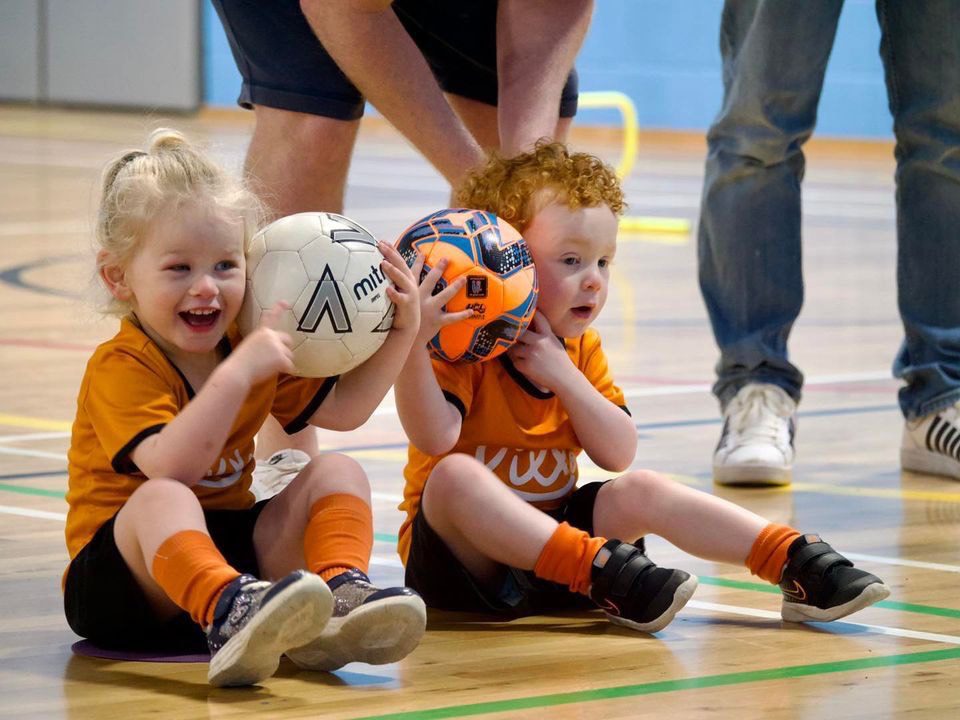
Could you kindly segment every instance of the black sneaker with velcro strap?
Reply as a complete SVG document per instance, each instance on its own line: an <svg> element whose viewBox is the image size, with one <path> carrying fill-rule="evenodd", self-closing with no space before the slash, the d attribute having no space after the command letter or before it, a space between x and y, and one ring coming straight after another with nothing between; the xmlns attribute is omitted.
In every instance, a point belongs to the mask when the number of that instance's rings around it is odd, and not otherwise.
<svg viewBox="0 0 960 720"><path fill-rule="evenodd" d="M822 622L836 620L882 600L889 595L889 588L876 576L854 567L852 562L838 553L817 535L801 535L792 543L788 551L788 558L779 586L783 594L781 614L783 620L791 622L817 621Z"/></svg>
<svg viewBox="0 0 960 720"><path fill-rule="evenodd" d="M683 571L657 567L646 555L633 545L616 540L609 540L599 550L593 561L590 596L613 623L626 626L639 631L653 633L665 628L692 596L698 584L697 577Z"/></svg>

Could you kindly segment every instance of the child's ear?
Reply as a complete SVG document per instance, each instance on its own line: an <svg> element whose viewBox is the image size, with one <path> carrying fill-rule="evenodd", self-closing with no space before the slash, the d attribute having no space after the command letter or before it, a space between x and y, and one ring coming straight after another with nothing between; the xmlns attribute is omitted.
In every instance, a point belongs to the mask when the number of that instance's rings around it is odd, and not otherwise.
<svg viewBox="0 0 960 720"><path fill-rule="evenodd" d="M100 251L97 258L97 262L99 270L99 274L106 287L113 297L122 301L128 301L132 294L126 281L124 268L116 262L115 258L106 251Z"/></svg>

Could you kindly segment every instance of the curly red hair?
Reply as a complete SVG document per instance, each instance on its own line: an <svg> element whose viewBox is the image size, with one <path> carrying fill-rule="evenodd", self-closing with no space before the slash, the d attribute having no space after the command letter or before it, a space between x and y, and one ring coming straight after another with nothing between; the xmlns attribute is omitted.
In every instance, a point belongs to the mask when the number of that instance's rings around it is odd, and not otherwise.
<svg viewBox="0 0 960 720"><path fill-rule="evenodd" d="M532 151L508 157L495 152L490 155L486 163L470 172L457 189L455 200L459 206L492 212L523 233L536 213L549 202L560 202L573 209L606 205L617 215L621 215L626 206L621 185L613 169L594 155L580 152L570 152L565 144L547 139L540 139Z"/></svg>

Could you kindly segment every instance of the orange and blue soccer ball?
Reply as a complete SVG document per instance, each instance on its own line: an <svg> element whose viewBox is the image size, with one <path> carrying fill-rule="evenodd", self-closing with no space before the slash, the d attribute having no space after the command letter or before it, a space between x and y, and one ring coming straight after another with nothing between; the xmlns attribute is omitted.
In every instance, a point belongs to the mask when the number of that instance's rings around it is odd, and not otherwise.
<svg viewBox="0 0 960 720"><path fill-rule="evenodd" d="M466 284L445 307L449 313L469 308L474 311L471 317L443 328L428 342L432 357L452 362L478 362L496 357L512 346L528 326L534 314L538 292L537 275L527 244L518 231L492 213L467 209L444 209L423 218L404 231L397 242L397 249L411 268L419 252L426 260L420 280L442 258L448 259L448 265L434 290L435 294L460 277L466 275Z"/></svg>

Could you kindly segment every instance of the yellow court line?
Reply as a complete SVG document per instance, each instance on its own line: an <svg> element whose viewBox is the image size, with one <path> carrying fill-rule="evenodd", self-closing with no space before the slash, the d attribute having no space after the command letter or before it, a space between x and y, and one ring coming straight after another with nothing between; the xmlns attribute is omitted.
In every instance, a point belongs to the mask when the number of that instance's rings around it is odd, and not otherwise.
<svg viewBox="0 0 960 720"><path fill-rule="evenodd" d="M618 243L626 243L639 242L666 245L686 245L689 241L690 225L686 220L676 221L686 223L682 229L674 230L664 229L661 225L661 221L666 219L635 216L625 216L620 218L619 227ZM666 234L672 232L682 233L680 235ZM645 226L648 220L652 223L649 227Z"/></svg>
<svg viewBox="0 0 960 720"><path fill-rule="evenodd" d="M623 182L633 170L637 154L638 134L638 116L635 104L627 94L617 91L580 92L578 103L579 108L615 109L619 111L623 124L623 143L621 156L616 168L616 174ZM619 231L626 234L643 235L644 237L629 237L624 239L667 244L683 244L687 242L692 224L685 218L679 218L627 215L619 219ZM683 237L670 237L675 233Z"/></svg>
<svg viewBox="0 0 960 720"><path fill-rule="evenodd" d="M776 492L780 493L801 492L829 495L868 497L882 499L960 503L960 492L946 492L888 488L854 487L837 485L799 482L785 487L762 488L762 492ZM407 452L399 450L362 450L348 451L351 455L384 461L407 462ZM609 479L618 475L587 464L580 467L580 477L587 479ZM702 487L708 483L693 476L665 473L674 480L686 485ZM336 450L336 448L323 448L327 450Z"/></svg>
<svg viewBox="0 0 960 720"><path fill-rule="evenodd" d="M948 492L887 488L868 488L860 487L801 482L791 484L794 491L838 495L893 499L944 502L951 503L960 503L960 492Z"/></svg>
<svg viewBox="0 0 960 720"><path fill-rule="evenodd" d="M635 351L637 346L636 333L636 323L635 300L632 281L624 273L620 272L615 264L610 267L614 281L613 285L618 299L618 306L621 312L622 345L627 353Z"/></svg>
<svg viewBox="0 0 960 720"><path fill-rule="evenodd" d="M61 421L14 415L0 414L0 425L5 425L31 429L68 431L72 428L72 422L68 421Z"/></svg>
<svg viewBox="0 0 960 720"><path fill-rule="evenodd" d="M949 492L887 488L880 488L838 485L819 483L795 482L787 486L758 488L761 492L772 493L780 493L803 492L828 495L865 497L885 499L921 501L930 502L960 503L960 492ZM672 474L667 475L673 479L683 484L701 487L708 483L691 476Z"/></svg>

